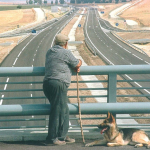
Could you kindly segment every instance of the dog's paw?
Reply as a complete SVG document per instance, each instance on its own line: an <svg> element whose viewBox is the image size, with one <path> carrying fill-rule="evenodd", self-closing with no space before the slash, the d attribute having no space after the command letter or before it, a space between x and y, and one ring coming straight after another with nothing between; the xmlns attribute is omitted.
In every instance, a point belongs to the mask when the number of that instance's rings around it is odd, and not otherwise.
<svg viewBox="0 0 150 150"><path fill-rule="evenodd" d="M149 149L150 149L150 145L147 145L146 148Z"/></svg>
<svg viewBox="0 0 150 150"><path fill-rule="evenodd" d="M84 146L86 147L92 147L93 145L94 144L89 143Z"/></svg>
<svg viewBox="0 0 150 150"><path fill-rule="evenodd" d="M133 147L138 148L143 146L144 145L140 143L141 144L137 144Z"/></svg>

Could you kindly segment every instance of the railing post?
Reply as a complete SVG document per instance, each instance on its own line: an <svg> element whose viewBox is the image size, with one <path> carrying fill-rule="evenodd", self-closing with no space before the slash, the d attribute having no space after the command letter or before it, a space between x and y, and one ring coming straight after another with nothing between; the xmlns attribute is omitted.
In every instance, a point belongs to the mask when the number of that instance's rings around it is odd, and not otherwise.
<svg viewBox="0 0 150 150"><path fill-rule="evenodd" d="M116 103L116 93L117 91L116 92L117 88L116 85L117 87L117 74L113 73L110 73L108 76L108 94L107 103ZM116 114L113 113L113 115L116 119Z"/></svg>
<svg viewBox="0 0 150 150"><path fill-rule="evenodd" d="M107 103L116 103L116 92L117 86L116 88L117 84L117 74L113 73L110 73L108 76L108 96Z"/></svg>

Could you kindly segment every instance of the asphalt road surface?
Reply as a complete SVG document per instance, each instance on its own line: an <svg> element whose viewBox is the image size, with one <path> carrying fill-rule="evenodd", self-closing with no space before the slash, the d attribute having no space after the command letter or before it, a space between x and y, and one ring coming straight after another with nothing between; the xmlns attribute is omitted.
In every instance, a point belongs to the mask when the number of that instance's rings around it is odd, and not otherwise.
<svg viewBox="0 0 150 150"><path fill-rule="evenodd" d="M44 66L45 64L45 56L47 51L53 44L55 35L64 28L65 25L72 19L75 14L76 10L72 14L68 15L66 15L62 17L56 21L50 22L40 27L40 30L36 33L38 34L33 34L31 35L18 45L17 45L3 62L0 67L37 67ZM1 78L1 82L6 82L6 84L1 84L0 87L3 91L1 93L1 97L0 101L1 105L22 104L37 104L48 103L48 102L45 97L42 90L42 85L43 77L38 76L40 77L5 77ZM1 117L1 119L12 119L12 121L14 122L1 122L0 127L16 128L21 127L19 128L23 128L27 126L32 128L39 127L43 127L47 126L47 122L42 120L45 120L46 116L29 116L27 117ZM24 84L19 82L28 82L28 84ZM28 119L32 119L30 121L26 122L24 122ZM10 84L13 82L18 82L15 84ZM33 89L37 89L37 91L32 91ZM39 82L35 84L31 82ZM16 120L16 119L22 119L17 121ZM22 90L26 90L27 91L22 91ZM11 90L8 92L6 91Z"/></svg>
<svg viewBox="0 0 150 150"><path fill-rule="evenodd" d="M82 140L79 140L75 143L71 144L67 144L63 146L43 146L41 142L37 141L20 142L1 142L0 145L0 149L3 150L22 150L20 149L27 150L42 150L40 149L45 150L135 150L134 146L128 146L130 145L125 146L113 147L101 146L85 147L84 148L84 143L83 145ZM143 148L138 148L138 150L144 150L147 148L145 147L141 147ZM86 140L86 143L91 142L93 141L90 140Z"/></svg>
<svg viewBox="0 0 150 150"><path fill-rule="evenodd" d="M101 21L100 21L97 9L91 8L89 8L85 25L85 28L86 38L88 41L92 46L96 54L100 57L109 65L148 65L150 64L150 60L148 56L143 54L132 48L123 42L117 39L110 31L110 30L105 29L108 27L106 25L104 29L102 26L102 23L104 27L104 23ZM123 76L124 78L129 80L142 79L150 79L150 75L127 75L127 74ZM133 85L139 87L147 87L149 86L149 82L137 83L139 82L134 82ZM150 90L146 89L140 91L145 94L150 94Z"/></svg>

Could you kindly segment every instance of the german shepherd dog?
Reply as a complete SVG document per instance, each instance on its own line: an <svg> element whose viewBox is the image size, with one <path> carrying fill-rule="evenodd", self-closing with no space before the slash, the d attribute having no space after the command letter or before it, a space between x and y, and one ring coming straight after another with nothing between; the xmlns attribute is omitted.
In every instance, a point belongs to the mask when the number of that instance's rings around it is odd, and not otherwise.
<svg viewBox="0 0 150 150"><path fill-rule="evenodd" d="M104 139L102 140L98 140L91 143L86 144L85 146L87 147L97 145L106 145L110 147L118 146L129 145L135 146L136 148L140 147L145 146L148 148L150 148L150 142L149 138L145 132L139 129L130 128L126 128L118 129L114 116L108 112L108 117L99 125L98 126L99 129L102 129L101 134L104 132Z"/></svg>

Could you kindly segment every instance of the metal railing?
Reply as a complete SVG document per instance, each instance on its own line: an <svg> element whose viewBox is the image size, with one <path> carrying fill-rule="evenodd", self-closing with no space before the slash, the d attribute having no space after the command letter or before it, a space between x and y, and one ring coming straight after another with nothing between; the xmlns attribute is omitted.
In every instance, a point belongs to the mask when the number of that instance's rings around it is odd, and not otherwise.
<svg viewBox="0 0 150 150"><path fill-rule="evenodd" d="M83 122L83 127L89 128L98 126L97 125L94 120L104 119L108 111L114 114L131 114L131 116L125 117L115 117L118 119L150 119L149 115L145 116L143 115L146 114L150 114L150 104L149 100L150 96L150 65L125 65L113 66L82 66L79 74L81 78L79 82L80 92L80 99L84 100L81 104L82 118L84 120L93 120L93 123L88 124ZM0 67L0 91L1 95L0 102L1 103L0 108L0 129L25 128L46 128L48 124L48 116L50 109L50 105L46 99L43 93L42 86L42 82L45 70L45 67ZM69 120L78 120L78 107L76 102L74 103L70 103L68 104L71 116ZM72 80L71 86L68 90L69 96L70 101L77 99L76 92L76 81ZM120 126L137 126L140 128L146 129L149 128L150 124L142 124L120 124ZM76 128L80 125L77 123L70 126L72 130ZM142 114L143 116L137 117L137 114ZM97 116L100 114L104 114L104 116ZM91 84L94 84L94 87L90 87ZM14 125L17 121L18 126ZM86 80L88 76L90 79ZM76 74L73 72L73 76ZM33 123L36 122L36 125ZM132 115L135 114L136 116Z"/></svg>

